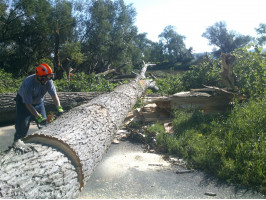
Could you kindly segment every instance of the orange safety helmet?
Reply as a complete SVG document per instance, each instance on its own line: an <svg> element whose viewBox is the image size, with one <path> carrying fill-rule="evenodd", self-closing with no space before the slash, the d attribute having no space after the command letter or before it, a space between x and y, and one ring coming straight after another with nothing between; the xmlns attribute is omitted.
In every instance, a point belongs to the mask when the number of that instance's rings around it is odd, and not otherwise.
<svg viewBox="0 0 266 200"><path fill-rule="evenodd" d="M51 75L52 78L54 76L54 72L53 74L52 70L48 64L44 63L41 64L35 68L35 74L38 76L44 76Z"/></svg>

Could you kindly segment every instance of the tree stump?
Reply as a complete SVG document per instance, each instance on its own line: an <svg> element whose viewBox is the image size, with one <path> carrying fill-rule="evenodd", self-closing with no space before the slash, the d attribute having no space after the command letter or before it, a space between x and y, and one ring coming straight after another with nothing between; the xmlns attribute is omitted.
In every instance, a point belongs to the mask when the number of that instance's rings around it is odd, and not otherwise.
<svg viewBox="0 0 266 200"><path fill-rule="evenodd" d="M227 88L230 89L235 90L238 88L235 85L236 80L233 72L233 65L236 58L231 54L227 54L223 53L221 54L222 64L222 73L221 75L222 81Z"/></svg>

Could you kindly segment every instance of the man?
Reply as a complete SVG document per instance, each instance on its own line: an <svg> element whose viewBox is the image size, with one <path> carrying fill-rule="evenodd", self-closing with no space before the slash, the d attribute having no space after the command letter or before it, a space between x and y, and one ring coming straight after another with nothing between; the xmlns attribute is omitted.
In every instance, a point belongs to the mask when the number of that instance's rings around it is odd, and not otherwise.
<svg viewBox="0 0 266 200"><path fill-rule="evenodd" d="M63 110L56 92L56 90L52 80L54 75L51 70L50 66L45 63L43 63L35 68L35 74L28 76L23 82L17 94L16 99L16 117L15 126L16 132L14 138L14 142L26 136L30 125L30 120L35 119L39 124L46 121L46 113L44 105L44 96L47 92L50 94L59 114L64 112Z"/></svg>

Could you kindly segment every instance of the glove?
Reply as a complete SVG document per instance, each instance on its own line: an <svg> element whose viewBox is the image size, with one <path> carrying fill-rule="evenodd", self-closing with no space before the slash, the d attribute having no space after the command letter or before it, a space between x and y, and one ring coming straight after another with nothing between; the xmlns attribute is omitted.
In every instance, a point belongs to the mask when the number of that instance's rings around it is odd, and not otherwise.
<svg viewBox="0 0 266 200"><path fill-rule="evenodd" d="M58 112L58 116L61 116L59 115L63 114L64 110L63 110L62 106L56 106L56 108Z"/></svg>
<svg viewBox="0 0 266 200"><path fill-rule="evenodd" d="M56 116L57 115L51 114L49 114L47 118L47 123L50 123L54 121Z"/></svg>
<svg viewBox="0 0 266 200"><path fill-rule="evenodd" d="M36 118L37 122L40 124L42 124L46 122L46 119L41 116L43 115L39 114Z"/></svg>

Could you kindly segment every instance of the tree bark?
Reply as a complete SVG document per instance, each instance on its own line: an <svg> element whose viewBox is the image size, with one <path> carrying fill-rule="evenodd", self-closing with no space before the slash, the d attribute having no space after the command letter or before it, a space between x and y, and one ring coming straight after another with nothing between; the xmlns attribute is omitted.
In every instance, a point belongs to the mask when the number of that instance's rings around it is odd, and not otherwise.
<svg viewBox="0 0 266 200"><path fill-rule="evenodd" d="M216 87L209 86L205 86L206 88L195 89L191 89L191 91L184 92L180 92L169 96L149 97L145 97L144 102L146 104L156 103L158 109L161 109L161 111L166 111L170 112L172 109L176 109L188 111L192 111L196 109L204 111L204 113L211 113L215 114L224 112L231 108L233 102L235 98L239 100L244 100L246 97L237 93L230 92L224 89Z"/></svg>
<svg viewBox="0 0 266 200"><path fill-rule="evenodd" d="M88 180L95 168L110 145L115 133L122 124L127 114L132 108L143 93L148 87L152 81L148 80L142 80L144 71L146 71L147 66L146 64L140 76L130 83L119 86L109 93L98 96L87 103L72 109L44 128L22 139L26 143L27 151L23 151L22 147L16 148L16 143L0 157L0 198L75 198Z"/></svg>
<svg viewBox="0 0 266 200"><path fill-rule="evenodd" d="M97 96L98 96L103 93L101 92L87 92L89 93L81 92L58 92L58 94L61 104L65 110L68 110L72 108L80 105L85 102L90 100ZM0 125L14 123L16 114L16 103L14 99L16 97L16 93L6 93L4 94L0 94ZM47 112L51 111L55 111L55 107L53 102L52 99L49 94L46 94L45 99L45 104L46 110Z"/></svg>
<svg viewBox="0 0 266 200"><path fill-rule="evenodd" d="M233 72L233 65L236 59L234 55L230 54L221 53L222 65L222 71L221 75L222 81L227 88L233 90L237 90L237 87L235 85L236 79L235 81L235 76Z"/></svg>
<svg viewBox="0 0 266 200"><path fill-rule="evenodd" d="M54 56L54 63L55 67L54 65L55 77L57 79L61 79L63 78L63 74L64 70L62 68L62 64L60 60L59 52L60 38L60 32L58 27L58 23L55 31L55 39Z"/></svg>

